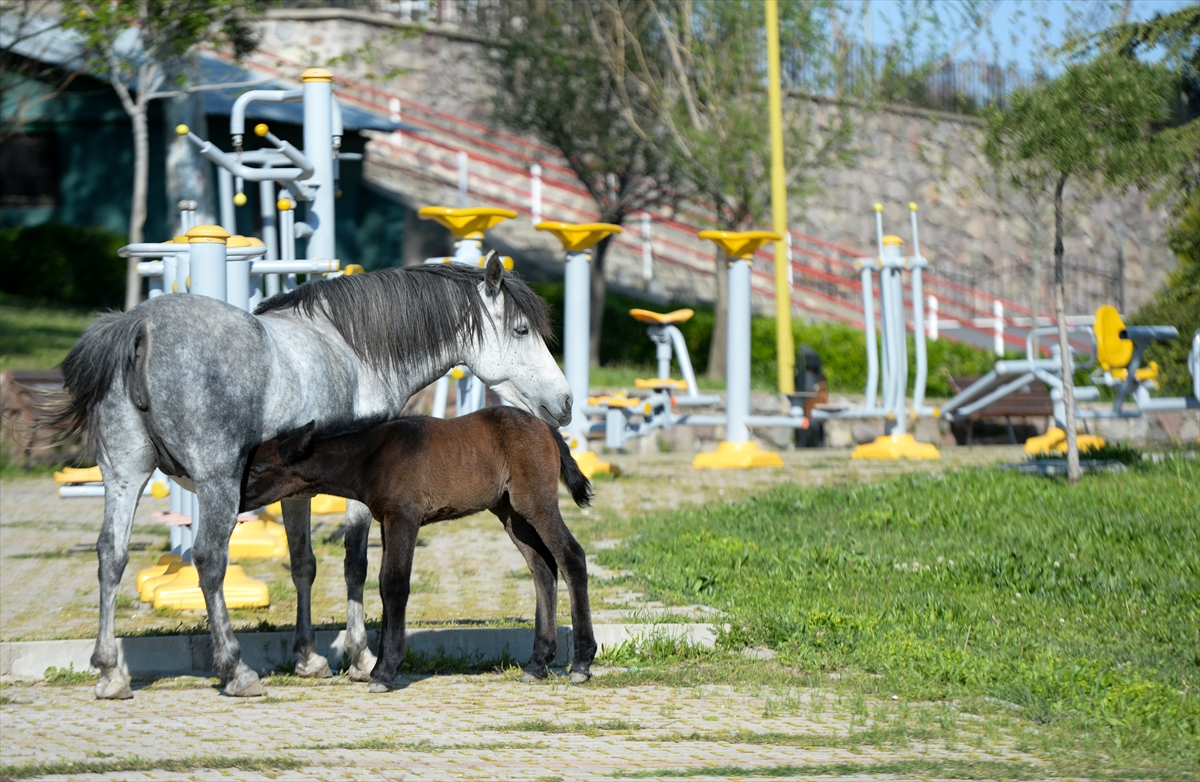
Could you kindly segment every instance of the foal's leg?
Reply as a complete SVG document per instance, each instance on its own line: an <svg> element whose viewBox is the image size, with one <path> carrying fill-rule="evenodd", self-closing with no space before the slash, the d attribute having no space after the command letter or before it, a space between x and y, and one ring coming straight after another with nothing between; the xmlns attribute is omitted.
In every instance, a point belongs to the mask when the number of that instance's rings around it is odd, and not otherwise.
<svg viewBox="0 0 1200 782"><path fill-rule="evenodd" d="M94 692L99 699L125 699L133 697L128 676L119 669L115 630L115 604L120 581L128 561L128 547L135 510L145 485L154 469L153 450L148 443L140 417L128 402L114 404L105 402L100 411L99 444L97 455L105 485L104 517L97 545L99 587L100 591L98 633L91 664L101 672Z"/></svg>
<svg viewBox="0 0 1200 782"><path fill-rule="evenodd" d="M363 593L368 567L368 542L372 512L364 504L348 499L345 526L345 576L348 597L345 651L352 663L348 674L351 681L368 682L377 660L368 647L363 600Z"/></svg>
<svg viewBox="0 0 1200 782"><path fill-rule="evenodd" d="M405 648L405 612L410 590L411 571L414 551L420 525L419 518L412 513L386 515L381 521L385 535L380 580L381 594L384 606L384 616L379 645L379 658L371 674L369 691L375 693L388 692L394 688L394 680L403 662Z"/></svg>
<svg viewBox="0 0 1200 782"><path fill-rule="evenodd" d="M570 669L570 682L578 684L591 679L590 666L595 657L597 649L591 621L586 556L582 547L573 536L563 521L555 497L534 513L530 513L528 517L539 538L551 552L562 571L570 596L574 653Z"/></svg>
<svg viewBox="0 0 1200 782"><path fill-rule="evenodd" d="M525 559L533 576L536 598L534 643L532 653L521 680L528 683L545 676L547 667L555 658L557 651L556 609L557 605L557 567L552 555L531 525L505 502L504 509L497 508L496 512L504 523L506 531Z"/></svg>
<svg viewBox="0 0 1200 782"><path fill-rule="evenodd" d="M311 543L310 499L306 498L289 498L282 501L282 513L288 541L293 581L297 596L297 611L296 624L293 636L293 655L296 662L295 674L300 677L329 678L332 674L327 659L316 652L314 631L311 619L311 593L316 571L316 562Z"/></svg>
<svg viewBox="0 0 1200 782"><path fill-rule="evenodd" d="M255 671L249 668L241 658L240 645L233 633L223 593L223 583L227 572L229 543L236 521L240 500L240 476L242 471L240 466L234 476L223 478L215 477L195 478L200 513L199 532L193 546L193 562L198 571L200 586L205 598L210 629L214 643L214 669L226 683L224 690L225 695L241 697L262 696L264 690Z"/></svg>

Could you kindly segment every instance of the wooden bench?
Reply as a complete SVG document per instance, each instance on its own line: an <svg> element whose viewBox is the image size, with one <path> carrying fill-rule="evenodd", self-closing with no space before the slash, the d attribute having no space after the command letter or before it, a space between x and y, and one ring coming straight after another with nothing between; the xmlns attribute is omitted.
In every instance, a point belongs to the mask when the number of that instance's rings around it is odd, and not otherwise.
<svg viewBox="0 0 1200 782"><path fill-rule="evenodd" d="M1048 389L1041 381L1035 379L1022 388L967 416L966 444L970 446L972 439L973 422L987 419L1004 418L1006 423L1010 440L1014 444L1018 443L1012 423L1012 417L1043 417L1051 420L1054 412L1054 405ZM953 392L957 394L979 380L980 376L959 376L951 375L949 379Z"/></svg>

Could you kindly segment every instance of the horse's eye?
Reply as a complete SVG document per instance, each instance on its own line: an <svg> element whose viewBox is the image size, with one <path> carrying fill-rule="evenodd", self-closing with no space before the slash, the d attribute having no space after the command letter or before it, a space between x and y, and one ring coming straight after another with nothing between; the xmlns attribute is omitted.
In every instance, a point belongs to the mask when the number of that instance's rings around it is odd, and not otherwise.
<svg viewBox="0 0 1200 782"><path fill-rule="evenodd" d="M515 327L515 334L520 337L528 336L529 332L529 327L525 325Z"/></svg>

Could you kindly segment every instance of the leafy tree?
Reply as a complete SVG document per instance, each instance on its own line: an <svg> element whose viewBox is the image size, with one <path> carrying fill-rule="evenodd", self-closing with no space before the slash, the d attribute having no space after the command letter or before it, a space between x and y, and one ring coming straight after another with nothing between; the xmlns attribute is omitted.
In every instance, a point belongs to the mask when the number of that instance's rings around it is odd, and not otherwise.
<svg viewBox="0 0 1200 782"><path fill-rule="evenodd" d="M588 26L620 90L621 105L630 126L678 165L706 199L715 224L724 230L743 230L763 221L770 209L770 161L764 5L760 0L723 0L714 3L691 0L598 0ZM825 122L819 124L811 102L791 99L783 107L788 191L802 197L816 192L816 169L850 161L852 125L844 104L832 107ZM834 7L832 0L804 3L779 3L780 40L800 63L827 63L839 57L827 44L826 20ZM708 363L709 376L725 376L727 279L718 256L716 324ZM809 71L837 73L838 69L813 68Z"/></svg>
<svg viewBox="0 0 1200 782"><path fill-rule="evenodd" d="M146 217L149 161L147 114L150 101L204 88L186 86L170 78L172 67L202 42L228 46L239 57L251 51L257 43L257 33L248 19L265 9L265 0L66 0L60 8L65 27L81 35L89 67L106 75L131 120L134 145L134 181L128 239L132 243L141 242ZM141 295L135 258L127 263L125 309L135 307ZM225 88L234 85L206 85L206 89Z"/></svg>
<svg viewBox="0 0 1200 782"><path fill-rule="evenodd" d="M1069 480L1079 480L1078 450L1075 433L1074 392L1064 308L1063 245L1064 194L1068 180L1081 187L1120 189L1130 186L1152 187L1167 179L1185 157L1190 135L1175 129L1156 131L1169 123L1176 95L1175 81L1168 69L1116 54L1103 54L1089 61L1069 65L1059 77L1038 86L1013 92L1004 106L988 109L984 151L995 166L1005 171L1015 185L1036 189L1050 185L1054 194L1054 299L1063 369Z"/></svg>
<svg viewBox="0 0 1200 782"><path fill-rule="evenodd" d="M621 225L630 214L676 203L688 187L679 170L654 143L635 132L621 110L620 95L625 86L600 62L587 25L587 14L597 4L573 0L513 0L506 5L507 16L500 21L500 43L492 49L490 77L495 88L494 119L517 132L530 134L558 150L593 200L603 222ZM590 362L598 364L606 296L605 264L611 237L602 240L594 250L591 272Z"/></svg>

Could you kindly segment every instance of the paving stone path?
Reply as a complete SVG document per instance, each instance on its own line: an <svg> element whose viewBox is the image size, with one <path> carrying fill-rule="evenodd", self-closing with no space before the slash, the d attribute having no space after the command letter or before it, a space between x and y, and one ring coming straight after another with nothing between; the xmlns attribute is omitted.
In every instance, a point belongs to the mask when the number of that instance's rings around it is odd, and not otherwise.
<svg viewBox="0 0 1200 782"><path fill-rule="evenodd" d="M943 742L913 743L904 749L856 747L846 741L855 729L849 711L828 708L812 713L813 692L790 693L791 710L782 714L765 710L771 695L731 686L668 687L656 685L612 688L560 684L521 685L513 673L415 678L407 688L387 695L367 695L363 685L310 685L270 688L268 698L249 700L226 699L210 687L141 689L130 702L96 702L89 687L7 687L2 709L4 764L73 761L103 762L132 755L149 761L194 756L202 764L235 757L286 758L299 767L277 770L278 779L351 780L435 780L446 779L577 780L610 778L615 773L660 772L663 779L706 766L750 767L864 765L901 760L1038 761L1005 748L975 749L960 741L952 750ZM263 772L199 769L185 774L151 771L48 777L70 779L263 779ZM772 741L751 743L749 734L769 735Z"/></svg>

